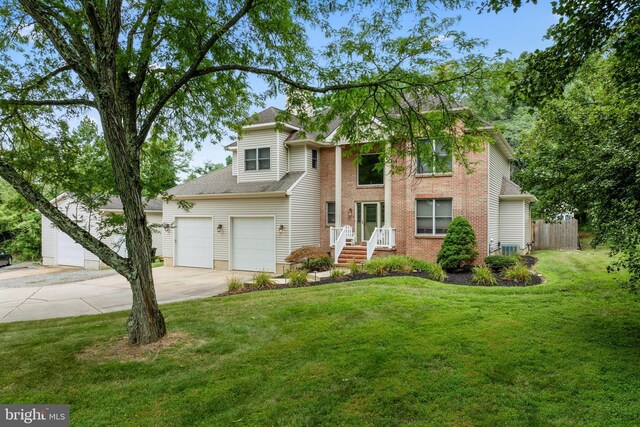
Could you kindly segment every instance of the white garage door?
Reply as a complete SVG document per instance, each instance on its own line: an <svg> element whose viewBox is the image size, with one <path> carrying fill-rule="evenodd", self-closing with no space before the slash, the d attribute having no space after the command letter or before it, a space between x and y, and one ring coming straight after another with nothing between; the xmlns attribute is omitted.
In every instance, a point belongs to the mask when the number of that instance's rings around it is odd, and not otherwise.
<svg viewBox="0 0 640 427"><path fill-rule="evenodd" d="M234 270L261 271L275 272L275 223L273 218L232 218L232 267Z"/></svg>
<svg viewBox="0 0 640 427"><path fill-rule="evenodd" d="M175 220L176 229L174 229L175 239L175 266L191 267L213 268L213 222L211 218L187 217L182 217Z"/></svg>
<svg viewBox="0 0 640 427"><path fill-rule="evenodd" d="M82 246L77 243L68 235L60 230L57 230L56 234L57 244L56 255L57 253L57 259L56 263L59 265L63 265L84 267L84 250Z"/></svg>

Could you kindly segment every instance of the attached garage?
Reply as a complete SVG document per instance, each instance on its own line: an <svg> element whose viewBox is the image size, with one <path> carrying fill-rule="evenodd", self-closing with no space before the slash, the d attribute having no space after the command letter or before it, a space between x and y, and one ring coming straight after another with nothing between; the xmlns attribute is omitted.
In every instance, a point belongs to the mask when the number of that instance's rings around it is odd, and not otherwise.
<svg viewBox="0 0 640 427"><path fill-rule="evenodd" d="M232 236L231 241L231 264L233 270L256 271L260 271L275 272L276 265L275 228L275 217L233 217L231 220L231 232Z"/></svg>
<svg viewBox="0 0 640 427"><path fill-rule="evenodd" d="M58 229L56 229L56 264L66 266L75 266L84 268L85 264L85 256L83 247L74 241L70 236Z"/></svg>
<svg viewBox="0 0 640 427"><path fill-rule="evenodd" d="M212 217L176 217L174 233L175 241L175 252L174 257L176 266L188 267L213 268L213 261L214 257L213 246L213 222Z"/></svg>

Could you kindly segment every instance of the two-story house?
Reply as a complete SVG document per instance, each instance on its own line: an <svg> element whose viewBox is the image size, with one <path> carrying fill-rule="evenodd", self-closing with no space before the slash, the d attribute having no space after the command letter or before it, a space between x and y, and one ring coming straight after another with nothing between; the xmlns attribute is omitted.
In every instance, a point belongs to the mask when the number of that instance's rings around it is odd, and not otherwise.
<svg viewBox="0 0 640 427"><path fill-rule="evenodd" d="M379 156L375 153L364 155L358 165L332 137L340 123L336 121L331 124L327 138L316 141L316 135L306 135L294 121L276 126L277 109L272 107L261 112L245 128L241 139L227 147L233 158L232 165L173 188L167 192L174 197L163 205L164 237L165 265L238 270L279 272L286 266L285 258L292 251L304 245L321 246L343 263L350 257L368 259L377 251L392 251L434 261L453 216L463 216L471 222L477 236L481 258L507 244L524 251L531 240L529 204L536 200L534 196L522 192L509 178L513 151L498 131L489 126L485 129L494 138L482 152L469 154L469 160L475 164L473 174L453 161L433 142L436 154L444 157L436 170L416 160L415 174L408 176L391 175L389 166L382 171L375 167ZM178 202L183 200L193 204L189 210L182 209Z"/></svg>

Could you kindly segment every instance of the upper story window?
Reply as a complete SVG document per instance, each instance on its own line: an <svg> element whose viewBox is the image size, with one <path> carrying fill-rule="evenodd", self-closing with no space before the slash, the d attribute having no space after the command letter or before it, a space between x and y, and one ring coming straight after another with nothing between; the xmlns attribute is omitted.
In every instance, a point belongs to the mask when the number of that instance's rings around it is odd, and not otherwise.
<svg viewBox="0 0 640 427"><path fill-rule="evenodd" d="M312 149L311 154L311 165L313 169L317 169L318 167L318 150L314 149Z"/></svg>
<svg viewBox="0 0 640 427"><path fill-rule="evenodd" d="M251 149L244 149L245 159L245 171L264 170L270 169L270 147L265 148Z"/></svg>
<svg viewBox="0 0 640 427"><path fill-rule="evenodd" d="M446 234L448 227L452 221L452 199L418 199L416 202L416 234L429 235L437 235Z"/></svg>
<svg viewBox="0 0 640 427"><path fill-rule="evenodd" d="M448 173L452 172L452 157L451 153L443 142L434 140L433 141L422 139L417 141L420 144L431 144L431 149L428 147L423 147L425 154L420 155L420 146L418 149L416 172L419 174L433 174ZM424 157L431 155L431 159L426 158Z"/></svg>
<svg viewBox="0 0 640 427"><path fill-rule="evenodd" d="M357 170L357 183L362 186L371 185L379 185L383 184L384 172L377 166L379 162L379 154L366 154L361 156L361 160Z"/></svg>

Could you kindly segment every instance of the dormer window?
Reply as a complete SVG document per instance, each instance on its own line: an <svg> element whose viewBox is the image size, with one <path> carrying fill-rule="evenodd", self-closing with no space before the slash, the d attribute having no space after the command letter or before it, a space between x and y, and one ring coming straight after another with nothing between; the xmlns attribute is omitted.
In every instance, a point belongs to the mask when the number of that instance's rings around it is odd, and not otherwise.
<svg viewBox="0 0 640 427"><path fill-rule="evenodd" d="M244 150L245 158L245 171L266 170L270 170L270 147L265 147L267 148L249 149Z"/></svg>
<svg viewBox="0 0 640 427"><path fill-rule="evenodd" d="M417 144L426 144L427 146L418 147L417 163L416 174L433 174L452 173L452 156L450 150L448 150L445 144L439 141L434 140L420 139ZM425 151L425 153L421 153L420 151ZM431 158L426 157L431 155Z"/></svg>

